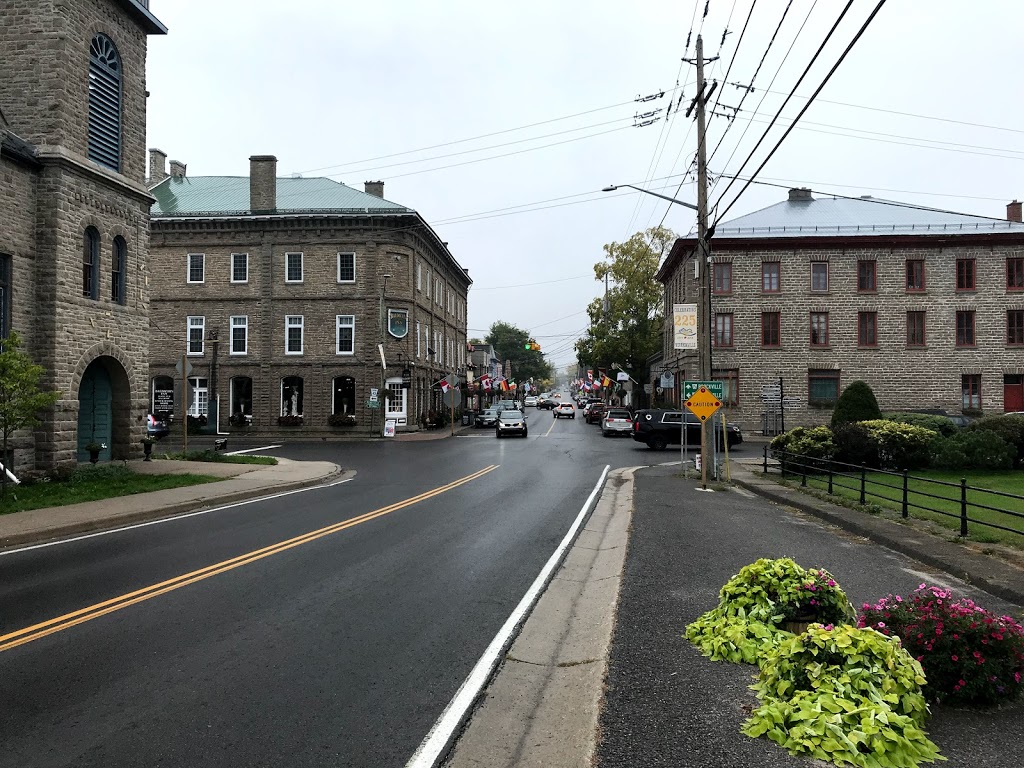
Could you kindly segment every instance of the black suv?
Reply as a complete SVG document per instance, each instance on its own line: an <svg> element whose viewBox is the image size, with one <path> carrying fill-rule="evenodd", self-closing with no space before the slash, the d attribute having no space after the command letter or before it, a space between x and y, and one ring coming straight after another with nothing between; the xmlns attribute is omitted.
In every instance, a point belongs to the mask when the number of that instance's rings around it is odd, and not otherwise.
<svg viewBox="0 0 1024 768"><path fill-rule="evenodd" d="M669 445L681 445L684 412L669 410L641 410L634 415L632 436L635 441L644 443L653 450L663 450ZM685 415L687 433L687 444L694 446L700 446L701 423L697 416L687 411ZM727 425L727 445L731 448L743 442L742 431L736 425ZM715 420L715 432L718 449L723 448L721 418Z"/></svg>

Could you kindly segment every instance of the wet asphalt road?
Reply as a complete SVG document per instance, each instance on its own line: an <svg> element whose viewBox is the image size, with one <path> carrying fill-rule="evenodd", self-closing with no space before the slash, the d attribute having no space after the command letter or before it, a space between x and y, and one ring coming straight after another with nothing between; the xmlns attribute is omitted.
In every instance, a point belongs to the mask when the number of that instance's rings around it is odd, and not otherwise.
<svg viewBox="0 0 1024 768"><path fill-rule="evenodd" d="M791 557L805 567L823 566L832 572L856 607L892 592L906 594L923 583L944 585L994 611L1020 614L1021 609L900 555L747 494L727 491L712 494L695 491L696 482L677 478L678 468L659 467L637 472L630 541L610 659L606 702L601 717L598 768L686 768L764 766L804 766L820 764L793 757L766 739L751 739L738 732L757 699L747 686L753 681L754 667L709 661L682 636L688 623L717 604L720 587L743 566L762 557ZM990 713L937 707L927 730L951 766L1020 765L1024 760L1024 702Z"/></svg>
<svg viewBox="0 0 1024 768"><path fill-rule="evenodd" d="M0 634L19 629L344 521L397 504L495 465L481 477L331 534L242 565L0 653L0 765L35 766L403 766L556 546L607 464L614 467L666 460L628 439L602 439L596 426L531 412L529 438L496 440L490 430L429 442L380 441L289 444L270 452L284 457L327 459L358 471L353 481L153 526L0 557Z"/></svg>

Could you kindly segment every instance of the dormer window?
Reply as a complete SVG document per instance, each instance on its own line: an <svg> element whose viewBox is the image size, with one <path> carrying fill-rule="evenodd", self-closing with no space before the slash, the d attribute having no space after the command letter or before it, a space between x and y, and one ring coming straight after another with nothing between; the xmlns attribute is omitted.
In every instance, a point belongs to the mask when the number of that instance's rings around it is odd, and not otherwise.
<svg viewBox="0 0 1024 768"><path fill-rule="evenodd" d="M120 171L121 133L122 69L119 54L113 42L107 36L100 34L94 37L90 46L89 85L88 158L115 171Z"/></svg>

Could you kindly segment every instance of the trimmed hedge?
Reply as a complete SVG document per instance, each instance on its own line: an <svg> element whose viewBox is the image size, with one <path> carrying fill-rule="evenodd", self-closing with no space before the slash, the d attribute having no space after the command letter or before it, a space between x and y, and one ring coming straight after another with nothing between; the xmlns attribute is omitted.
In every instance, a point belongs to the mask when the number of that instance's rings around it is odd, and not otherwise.
<svg viewBox="0 0 1024 768"><path fill-rule="evenodd" d="M882 415L874 394L869 385L862 381L854 381L844 389L837 401L832 416L831 423L833 427L846 423L881 419Z"/></svg>
<svg viewBox="0 0 1024 768"><path fill-rule="evenodd" d="M940 437L932 443L930 449L932 466L939 469L1008 469L1012 467L1017 453L1017 449L997 434L987 430L963 430L949 437Z"/></svg>
<svg viewBox="0 0 1024 768"><path fill-rule="evenodd" d="M980 430L993 433L1000 437L1006 442L1014 446L1016 450L1016 456L1014 462L1015 467L1019 467L1024 459L1024 416L1014 415L1000 415L981 418L971 423L966 429L971 432Z"/></svg>

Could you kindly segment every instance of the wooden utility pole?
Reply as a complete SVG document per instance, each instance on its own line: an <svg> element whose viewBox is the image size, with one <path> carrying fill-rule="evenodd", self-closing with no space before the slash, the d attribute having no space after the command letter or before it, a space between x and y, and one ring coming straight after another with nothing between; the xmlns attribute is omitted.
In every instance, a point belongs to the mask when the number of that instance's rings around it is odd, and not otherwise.
<svg viewBox="0 0 1024 768"><path fill-rule="evenodd" d="M697 154L697 194L698 198L697 225L698 233L697 256L699 266L700 302L698 309L699 347L698 353L699 375L702 381L712 381L711 289L712 285L707 238L707 178L704 63L702 37L698 35L696 45L697 93L696 101L698 141ZM709 431L702 423L701 442L701 467L702 487L707 488L708 464L713 455L711 442L715 434L714 426Z"/></svg>

